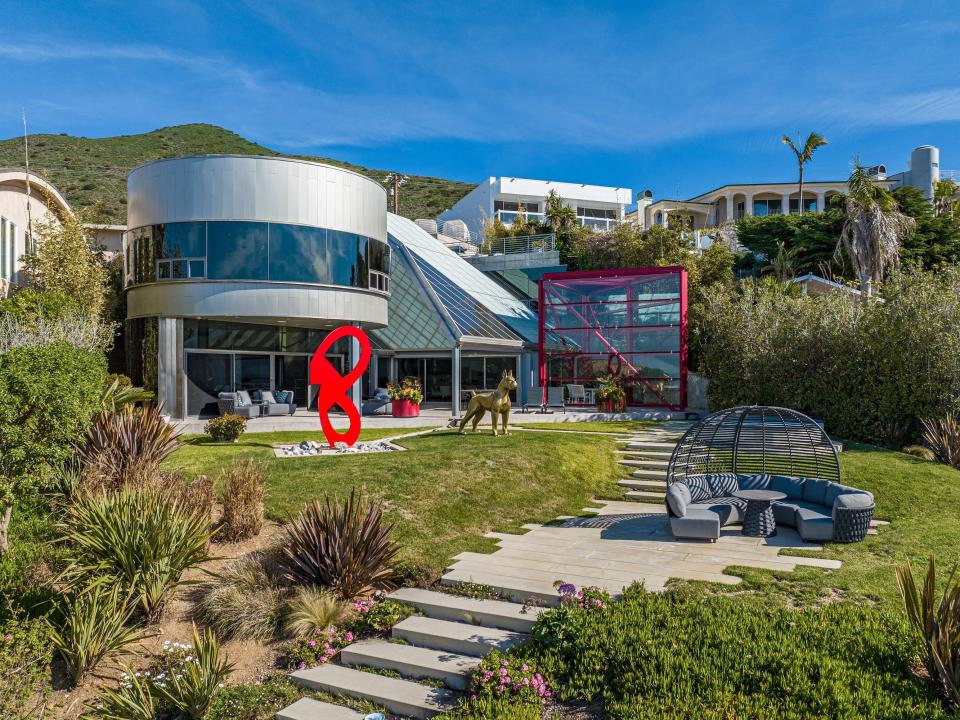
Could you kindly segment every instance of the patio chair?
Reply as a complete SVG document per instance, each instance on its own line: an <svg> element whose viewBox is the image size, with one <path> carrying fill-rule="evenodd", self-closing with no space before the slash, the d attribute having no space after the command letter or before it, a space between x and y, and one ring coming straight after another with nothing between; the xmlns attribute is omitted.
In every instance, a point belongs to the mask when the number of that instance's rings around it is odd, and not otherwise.
<svg viewBox="0 0 960 720"><path fill-rule="evenodd" d="M521 412L526 413L529 407L533 407L538 408L540 412L546 412L544 400L544 388L541 386L534 386L527 389L527 402L522 405Z"/></svg>
<svg viewBox="0 0 960 720"><path fill-rule="evenodd" d="M566 407L564 399L564 387L547 387L547 396L544 411L547 412L551 408L559 408L566 412Z"/></svg>
<svg viewBox="0 0 960 720"><path fill-rule="evenodd" d="M272 392L268 390L260 390L262 414L268 416L293 415L296 409L296 404L292 402L292 391L283 391ZM276 396L282 393L286 401L288 392L291 402L280 402Z"/></svg>
<svg viewBox="0 0 960 720"><path fill-rule="evenodd" d="M260 416L260 407L253 403L247 390L237 392L223 392L219 393L217 403L220 414L232 414L239 415L246 418L255 418Z"/></svg>
<svg viewBox="0 0 960 720"><path fill-rule="evenodd" d="M377 388L376 392L372 398L367 400L362 403L361 414L365 416L372 415L388 415L392 414L392 402L387 388Z"/></svg>
<svg viewBox="0 0 960 720"><path fill-rule="evenodd" d="M569 403L572 405L583 405L587 404L585 388L583 385L573 384L567 384L567 388L569 395Z"/></svg>

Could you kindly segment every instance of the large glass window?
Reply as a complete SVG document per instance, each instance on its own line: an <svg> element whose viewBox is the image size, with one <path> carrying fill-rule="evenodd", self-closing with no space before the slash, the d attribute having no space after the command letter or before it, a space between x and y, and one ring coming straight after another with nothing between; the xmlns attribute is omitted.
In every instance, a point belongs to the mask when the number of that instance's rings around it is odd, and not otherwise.
<svg viewBox="0 0 960 720"><path fill-rule="evenodd" d="M754 216L763 216L781 214L782 210L782 201L779 199L771 199L767 200L754 200Z"/></svg>
<svg viewBox="0 0 960 720"><path fill-rule="evenodd" d="M355 287L368 287L367 242L365 237L356 234L330 230L328 234L331 264L331 282L336 285Z"/></svg>
<svg viewBox="0 0 960 720"><path fill-rule="evenodd" d="M182 222L154 226L153 231L158 250L157 258L203 258L207 255L206 246L206 222Z"/></svg>
<svg viewBox="0 0 960 720"><path fill-rule="evenodd" d="M330 260L327 239L327 229L311 227L276 224L271 224L269 241L270 249L269 257L270 263L269 279L276 281L318 283L331 283Z"/></svg>
<svg viewBox="0 0 960 720"><path fill-rule="evenodd" d="M266 223L244 222L208 222L207 237L207 276L212 279L253 280L268 280L268 232Z"/></svg>
<svg viewBox="0 0 960 720"><path fill-rule="evenodd" d="M816 197L810 198L804 197L804 212L817 212L817 202ZM790 213L799 213L799 199L790 199L789 203Z"/></svg>

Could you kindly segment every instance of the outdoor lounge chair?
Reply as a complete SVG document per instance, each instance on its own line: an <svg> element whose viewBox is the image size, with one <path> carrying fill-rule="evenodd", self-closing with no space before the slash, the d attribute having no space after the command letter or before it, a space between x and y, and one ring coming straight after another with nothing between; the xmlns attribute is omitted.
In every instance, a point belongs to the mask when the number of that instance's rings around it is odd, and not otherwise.
<svg viewBox="0 0 960 720"><path fill-rule="evenodd" d="M544 408L545 413L552 408L558 408L566 412L566 407L564 399L564 387L548 387L546 401Z"/></svg>
<svg viewBox="0 0 960 720"><path fill-rule="evenodd" d="M248 418L255 418L260 416L260 406L253 402L246 390L237 392L223 392L219 393L217 402L219 411L221 415L228 414L233 414Z"/></svg>
<svg viewBox="0 0 960 720"><path fill-rule="evenodd" d="M865 538L876 507L871 493L841 484L838 457L830 438L816 422L799 412L783 408L752 406L732 408L714 413L689 429L677 445L667 470L666 508L672 533L678 538L718 540L722 526L744 522L748 503L736 495L739 491L750 490L774 491L786 497L772 502L772 515L776 525L795 528L802 540L809 542L857 542Z"/></svg>
<svg viewBox="0 0 960 720"><path fill-rule="evenodd" d="M296 409L296 405L293 401L293 395L291 391L280 391L272 392L268 390L260 391L262 414L268 416L294 415ZM284 401L289 397L289 402L280 402L277 396L282 394Z"/></svg>
<svg viewBox="0 0 960 720"><path fill-rule="evenodd" d="M583 385L575 384L567 384L567 388L569 396L569 403L572 405L583 405L587 403L585 387Z"/></svg>
<svg viewBox="0 0 960 720"><path fill-rule="evenodd" d="M544 400L544 388L541 386L534 386L527 389L527 401L522 405L521 412L528 412L529 407L537 408L539 412L546 412Z"/></svg>

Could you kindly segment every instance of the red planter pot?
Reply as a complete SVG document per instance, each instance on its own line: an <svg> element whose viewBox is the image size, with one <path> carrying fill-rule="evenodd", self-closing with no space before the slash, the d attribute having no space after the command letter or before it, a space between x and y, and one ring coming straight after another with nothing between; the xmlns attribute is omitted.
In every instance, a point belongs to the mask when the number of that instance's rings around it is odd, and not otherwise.
<svg viewBox="0 0 960 720"><path fill-rule="evenodd" d="M392 413L393 417L418 417L420 414L420 405L408 400L392 400Z"/></svg>
<svg viewBox="0 0 960 720"><path fill-rule="evenodd" d="M598 402L598 409L600 412L611 413L621 413L625 411L626 401L616 402L611 399L603 400Z"/></svg>

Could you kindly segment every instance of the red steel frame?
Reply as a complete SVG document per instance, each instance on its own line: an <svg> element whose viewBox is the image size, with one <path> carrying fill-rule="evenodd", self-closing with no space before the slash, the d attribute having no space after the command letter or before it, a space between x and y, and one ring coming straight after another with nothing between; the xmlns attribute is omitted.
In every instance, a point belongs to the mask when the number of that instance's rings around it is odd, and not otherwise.
<svg viewBox="0 0 960 720"><path fill-rule="evenodd" d="M680 275L680 348L680 401L679 406L667 403L665 398L644 378L638 378L645 386L664 401L664 406L672 410L685 410L687 403L687 368L688 358L687 335L687 311L688 307L687 284L687 271L681 266L634 268L611 270L580 271L553 273L545 273L538 282L539 354L538 358L540 387L546 388L547 378L546 370L545 333L545 296L544 283L555 280L603 279L671 274ZM582 317L577 310L572 310L585 324L584 329L592 329L598 338L612 350L626 366L635 370L632 365L602 334L602 327L592 327L587 319Z"/></svg>

